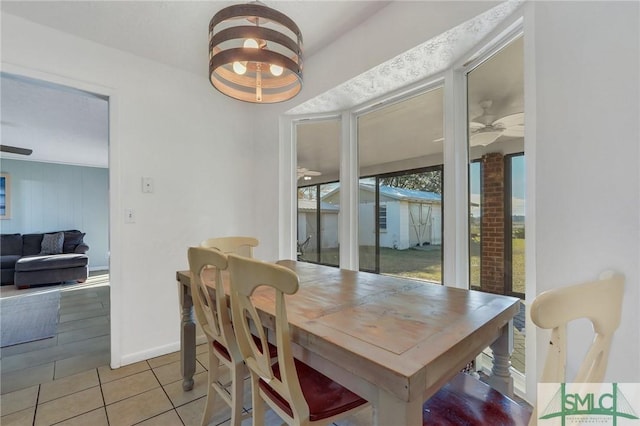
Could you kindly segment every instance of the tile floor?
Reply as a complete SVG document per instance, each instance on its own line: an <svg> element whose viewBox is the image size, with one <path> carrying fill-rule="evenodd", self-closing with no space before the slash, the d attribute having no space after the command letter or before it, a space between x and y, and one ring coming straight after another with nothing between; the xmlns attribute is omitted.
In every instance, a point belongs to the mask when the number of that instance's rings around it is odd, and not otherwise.
<svg viewBox="0 0 640 426"><path fill-rule="evenodd" d="M3 426L16 425L82 425L101 426L152 425L181 426L199 425L205 401L207 374L206 367L208 359L206 345L199 345L197 349L197 364L194 389L187 392L183 391L178 352L133 364L114 370L107 365L69 376L1 395L1 416L0 422ZM339 423L340 426L365 426L371 423L371 408ZM230 409L218 399L217 414L209 425L229 425ZM266 425L279 425L282 423L273 412L267 412ZM250 410L250 392L246 392L245 409ZM248 378L245 383L247 391L250 387ZM248 419L243 424L250 425L252 420Z"/></svg>

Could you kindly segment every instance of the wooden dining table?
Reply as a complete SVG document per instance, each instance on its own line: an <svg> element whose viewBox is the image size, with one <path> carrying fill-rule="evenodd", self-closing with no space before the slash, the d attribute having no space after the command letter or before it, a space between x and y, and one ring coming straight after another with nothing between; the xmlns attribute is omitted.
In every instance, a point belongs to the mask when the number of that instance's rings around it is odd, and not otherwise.
<svg viewBox="0 0 640 426"><path fill-rule="evenodd" d="M519 298L449 287L419 280L340 269L333 267L289 260L276 262L292 270L299 276L300 286L298 292L285 298L295 356L369 401L373 407L373 424L384 426L422 425L422 404L487 347L491 347L494 361L490 382L493 387L508 395L513 393L513 382L509 370L513 341L512 320L519 310ZM195 370L195 338L189 271L177 271L182 314L181 341L181 362L184 390L192 388ZM252 299L266 326L270 328L274 317L274 291L265 287L256 289Z"/></svg>

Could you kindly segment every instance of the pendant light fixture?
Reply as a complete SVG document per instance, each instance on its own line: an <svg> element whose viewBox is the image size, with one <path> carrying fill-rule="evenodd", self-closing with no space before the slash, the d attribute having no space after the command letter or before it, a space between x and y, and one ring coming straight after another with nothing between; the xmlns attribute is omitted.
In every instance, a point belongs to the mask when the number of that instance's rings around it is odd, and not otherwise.
<svg viewBox="0 0 640 426"><path fill-rule="evenodd" d="M226 95L239 100L256 103L274 103L288 100L298 94L302 86L302 35L297 25L285 15L258 2L231 6L222 9L214 15L209 24L209 72L211 84L219 91Z"/></svg>

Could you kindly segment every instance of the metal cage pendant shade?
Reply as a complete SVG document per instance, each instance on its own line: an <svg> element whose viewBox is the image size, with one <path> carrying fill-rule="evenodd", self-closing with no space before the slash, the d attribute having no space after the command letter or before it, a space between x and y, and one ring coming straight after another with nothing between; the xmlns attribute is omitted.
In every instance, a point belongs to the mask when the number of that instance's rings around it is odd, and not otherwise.
<svg viewBox="0 0 640 426"><path fill-rule="evenodd" d="M302 85L302 35L297 25L285 15L258 2L227 7L215 14L209 24L209 71L211 84L219 91L226 95L239 100L256 103L275 103L290 99L300 92Z"/></svg>

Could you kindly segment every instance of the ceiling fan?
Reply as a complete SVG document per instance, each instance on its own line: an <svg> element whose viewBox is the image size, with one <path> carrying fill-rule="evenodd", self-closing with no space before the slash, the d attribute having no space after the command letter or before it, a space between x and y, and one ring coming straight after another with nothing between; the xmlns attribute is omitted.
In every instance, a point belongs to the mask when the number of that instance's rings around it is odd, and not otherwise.
<svg viewBox="0 0 640 426"><path fill-rule="evenodd" d="M301 167L297 167L297 178L298 180L302 178L305 180L311 180L311 178L316 176L320 176L322 173L318 171L310 170L306 168Z"/></svg>
<svg viewBox="0 0 640 426"><path fill-rule="evenodd" d="M470 140L470 146L485 146L496 141L500 136L513 137L524 137L524 113L518 113L507 115L498 119L497 120L495 115L488 113L492 106L492 100L485 100L479 103L483 111L482 115L473 118L469 124Z"/></svg>
<svg viewBox="0 0 640 426"><path fill-rule="evenodd" d="M6 145L0 145L0 152L23 155L31 155L33 151L34 150L30 149L18 147Z"/></svg>
<svg viewBox="0 0 640 426"><path fill-rule="evenodd" d="M3 152L12 154L27 155L31 155L33 151L32 149L23 148L19 147L12 146L0 144L0 152ZM18 127L18 125L13 122L2 120L4 121L0 121L0 125L3 127Z"/></svg>

